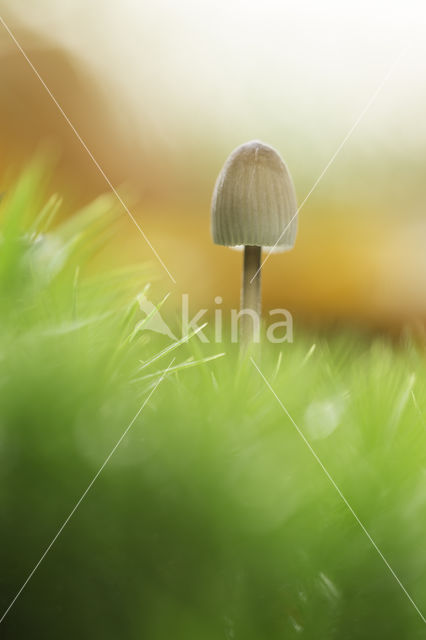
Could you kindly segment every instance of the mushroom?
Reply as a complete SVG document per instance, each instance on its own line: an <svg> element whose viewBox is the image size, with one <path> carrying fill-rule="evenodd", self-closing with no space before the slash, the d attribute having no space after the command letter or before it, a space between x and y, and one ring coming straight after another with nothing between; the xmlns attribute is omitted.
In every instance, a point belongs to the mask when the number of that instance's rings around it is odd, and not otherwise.
<svg viewBox="0 0 426 640"><path fill-rule="evenodd" d="M262 248L280 251L290 250L294 246L297 230L297 205L294 185L286 165L277 151L267 144L254 140L237 147L229 156L218 176L213 194L211 210L212 216L212 235L214 243L226 246L244 248L241 306L241 340L244 347L253 341L255 323L253 318L254 312L260 319L261 309L261 256Z"/></svg>

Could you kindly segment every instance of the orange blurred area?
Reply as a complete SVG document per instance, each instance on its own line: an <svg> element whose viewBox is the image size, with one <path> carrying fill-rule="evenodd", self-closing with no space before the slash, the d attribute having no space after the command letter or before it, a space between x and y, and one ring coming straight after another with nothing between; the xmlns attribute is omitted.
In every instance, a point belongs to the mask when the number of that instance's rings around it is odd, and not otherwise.
<svg viewBox="0 0 426 640"><path fill-rule="evenodd" d="M379 220L368 225L368 234L365 223L356 221L355 211L352 224L327 210L323 219L329 220L329 227L319 220L301 220L296 247L291 252L271 255L262 270L264 311L276 308L287 308L306 326L333 326L341 324L379 329L399 329L407 325L421 329L426 319L425 258L422 244L415 255L412 250L413 238L401 239L402 231L396 226L385 233ZM233 249L213 245L210 236L207 194L201 216L171 208L165 221L165 211L148 210L137 219L144 220L144 229L149 235L150 240L166 260L166 265L177 281L176 288L159 267L165 290L188 292L195 312L197 306L213 310L215 296L223 297L224 308L238 307L242 261L242 253ZM138 233L123 233L125 251L128 256L149 255Z"/></svg>
<svg viewBox="0 0 426 640"><path fill-rule="evenodd" d="M42 145L55 157L49 189L64 194L63 215L70 215L74 209L109 189L106 178L116 187L127 184L123 194L130 192L129 209L175 279L174 285L121 205L122 219L114 239L95 262L97 268L149 260L158 274L158 300L162 291L185 292L191 295L191 306L213 309L215 296L222 296L226 308L238 305L242 256L237 251L213 245L210 236L209 208L211 193L218 171L234 144L219 141L207 129L203 141L196 137L178 148L170 146L141 114L141 123L135 124L133 111L126 115L127 102L118 96L111 97L111 87L101 81L83 61L64 48L14 24L16 37L51 93L46 88L4 29L1 34L0 101L1 175L16 173ZM426 220L423 209L412 215L392 215L392 203L338 191L321 188L300 213L299 233L295 249L287 254L270 256L263 270L264 309L285 307L308 326L338 323L384 329L398 329L406 325L424 326L426 319ZM305 193L299 193L299 202L317 178L291 166L297 189L302 182ZM52 98L52 94L66 114L66 119ZM424 206L426 193L421 193L418 200Z"/></svg>

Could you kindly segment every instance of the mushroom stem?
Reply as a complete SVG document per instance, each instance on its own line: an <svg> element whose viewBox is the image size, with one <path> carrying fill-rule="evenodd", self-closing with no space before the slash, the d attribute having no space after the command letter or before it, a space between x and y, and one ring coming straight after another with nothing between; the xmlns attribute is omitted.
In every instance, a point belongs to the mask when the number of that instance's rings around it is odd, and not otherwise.
<svg viewBox="0 0 426 640"><path fill-rule="evenodd" d="M247 347L253 342L255 331L259 331L260 318L261 312L261 273L260 269L261 263L261 246L245 246L244 248L243 281L242 286L241 311L254 311L257 317L250 313L243 313L241 316L241 345L243 349Z"/></svg>

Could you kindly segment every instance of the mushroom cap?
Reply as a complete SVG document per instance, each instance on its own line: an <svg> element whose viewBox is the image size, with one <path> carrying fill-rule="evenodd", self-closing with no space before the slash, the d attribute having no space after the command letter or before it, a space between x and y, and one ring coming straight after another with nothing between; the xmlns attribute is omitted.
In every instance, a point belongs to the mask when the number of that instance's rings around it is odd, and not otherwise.
<svg viewBox="0 0 426 640"><path fill-rule="evenodd" d="M297 232L297 205L294 185L286 165L279 154L274 148L255 139L238 147L230 154L218 176L214 189L211 208L212 216L212 237L216 244L228 246L247 245L269 247L274 247L280 250L289 250L294 246Z"/></svg>

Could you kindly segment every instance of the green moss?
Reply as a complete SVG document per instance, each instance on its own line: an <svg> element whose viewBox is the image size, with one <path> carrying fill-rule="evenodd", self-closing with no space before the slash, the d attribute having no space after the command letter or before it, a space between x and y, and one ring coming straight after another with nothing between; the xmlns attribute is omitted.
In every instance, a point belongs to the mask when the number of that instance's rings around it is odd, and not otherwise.
<svg viewBox="0 0 426 640"><path fill-rule="evenodd" d="M165 353L141 372L141 361L148 362L166 346L164 339L133 329L142 318L134 299L148 277L142 267L94 278L85 275L84 264L94 245L106 238L115 215L114 200L104 196L69 221L45 228L58 203L54 198L39 217L28 203L42 200L38 190L39 167L32 167L2 203L4 226L1 242L0 293L0 510L2 541L0 548L0 599L2 611L6 609L104 462L173 357L178 368L169 371L2 623L5 637L179 639L186 640L304 638L315 639L424 638L424 623L300 434L250 361L240 363L235 344L221 345L227 356L189 368L179 366L191 360L204 360L218 352L193 340ZM426 602L424 534L426 524L425 455L426 368L423 354L412 345L396 348L382 339L371 344L354 336L298 336L293 345L264 347L256 361L267 380L419 608Z"/></svg>

